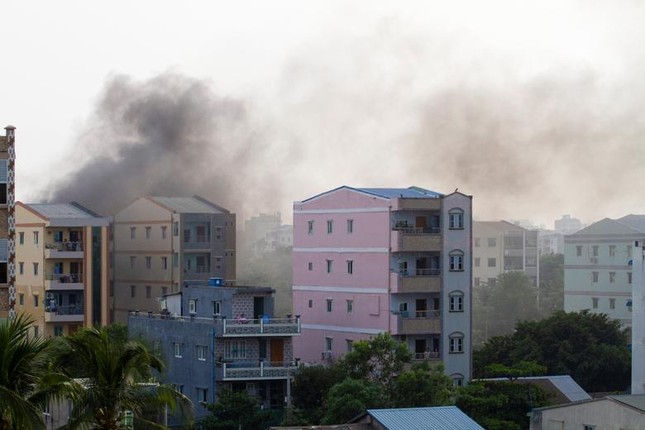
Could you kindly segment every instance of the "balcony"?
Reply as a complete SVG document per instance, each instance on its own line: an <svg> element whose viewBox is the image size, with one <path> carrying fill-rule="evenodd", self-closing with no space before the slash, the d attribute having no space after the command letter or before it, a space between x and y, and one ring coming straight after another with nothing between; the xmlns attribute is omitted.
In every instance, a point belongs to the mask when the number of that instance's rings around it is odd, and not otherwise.
<svg viewBox="0 0 645 430"><path fill-rule="evenodd" d="M390 284L393 293L437 293L441 291L441 269L416 269L412 270L392 271L390 275Z"/></svg>
<svg viewBox="0 0 645 430"><path fill-rule="evenodd" d="M427 351L429 352L417 353L413 353L413 360L416 361L422 361L426 360L431 361L440 361L440 355L438 351L432 351L434 352Z"/></svg>
<svg viewBox="0 0 645 430"><path fill-rule="evenodd" d="M72 274L55 274L46 276L45 285L45 291L53 291L80 290L84 290L83 275L78 273Z"/></svg>
<svg viewBox="0 0 645 430"><path fill-rule="evenodd" d="M430 311L402 312L395 312L396 317L396 333L392 334L401 335L410 335L434 333L441 333L441 322L440 311L436 310L432 310Z"/></svg>
<svg viewBox="0 0 645 430"><path fill-rule="evenodd" d="M274 336L297 335L301 334L300 317L296 316L295 318L271 318L251 319L237 318L233 320L222 319L222 335L225 337L241 337Z"/></svg>
<svg viewBox="0 0 645 430"><path fill-rule="evenodd" d="M256 380L262 379L265 380L286 379L293 376L298 367L297 361L289 362L244 361L224 361L217 364L217 379L223 381L233 381Z"/></svg>
<svg viewBox="0 0 645 430"><path fill-rule="evenodd" d="M395 227L391 233L391 244L392 252L424 252L433 251L440 252L442 248L442 237L438 228L425 228L409 227Z"/></svg>
<svg viewBox="0 0 645 430"><path fill-rule="evenodd" d="M55 303L45 305L45 322L84 322L84 308L82 305L60 306L56 305Z"/></svg>
<svg viewBox="0 0 645 430"><path fill-rule="evenodd" d="M45 258L60 259L81 259L84 257L83 248L83 243L79 241L77 242L69 242L57 242L47 243L45 246Z"/></svg>

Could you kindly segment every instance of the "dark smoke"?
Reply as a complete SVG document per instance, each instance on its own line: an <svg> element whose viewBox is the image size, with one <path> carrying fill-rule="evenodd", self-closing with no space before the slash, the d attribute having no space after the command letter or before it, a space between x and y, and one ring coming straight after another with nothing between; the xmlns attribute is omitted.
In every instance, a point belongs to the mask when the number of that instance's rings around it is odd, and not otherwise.
<svg viewBox="0 0 645 430"><path fill-rule="evenodd" d="M232 211L242 210L245 200L250 199L260 208L267 194L275 198L281 194L278 179L272 172L273 161L264 150L265 145L252 120L243 101L216 96L207 83L178 74L167 73L143 82L135 81L125 76L116 76L109 79L77 147L80 153L69 159L88 160L57 184L49 188L55 191L45 199L54 202L76 201L103 215L112 215L140 196L188 196L199 194Z"/></svg>

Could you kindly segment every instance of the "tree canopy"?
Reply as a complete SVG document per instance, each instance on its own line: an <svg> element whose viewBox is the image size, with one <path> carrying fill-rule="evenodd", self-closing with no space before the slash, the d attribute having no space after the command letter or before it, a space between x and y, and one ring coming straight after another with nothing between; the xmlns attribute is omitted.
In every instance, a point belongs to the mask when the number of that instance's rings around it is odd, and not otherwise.
<svg viewBox="0 0 645 430"><path fill-rule="evenodd" d="M548 374L556 375L569 374L586 390L592 392L625 390L629 384L631 367L627 333L621 327L619 322L611 319L606 315L585 311L570 313L561 311L544 320L518 323L513 334L490 339L481 349L475 351L473 360L475 377L487 377L486 367L495 363L507 366L513 366L522 361L533 361L546 367Z"/></svg>

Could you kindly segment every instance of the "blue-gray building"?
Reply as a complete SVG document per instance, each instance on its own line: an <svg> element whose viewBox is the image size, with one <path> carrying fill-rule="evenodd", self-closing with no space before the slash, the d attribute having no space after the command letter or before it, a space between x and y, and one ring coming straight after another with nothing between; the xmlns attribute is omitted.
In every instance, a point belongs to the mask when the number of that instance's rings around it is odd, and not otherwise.
<svg viewBox="0 0 645 430"><path fill-rule="evenodd" d="M292 337L300 334L300 317L273 318L274 300L274 290L268 287L218 286L220 279L212 279L208 285L184 285L181 292L163 296L159 312L131 312L128 321L130 338L141 337L148 340L155 351L164 358L166 365L162 380L173 385L194 401L196 419L208 413L201 403L214 403L222 389L242 390L257 398L262 407L283 407L290 394L290 380L299 360L293 356Z"/></svg>

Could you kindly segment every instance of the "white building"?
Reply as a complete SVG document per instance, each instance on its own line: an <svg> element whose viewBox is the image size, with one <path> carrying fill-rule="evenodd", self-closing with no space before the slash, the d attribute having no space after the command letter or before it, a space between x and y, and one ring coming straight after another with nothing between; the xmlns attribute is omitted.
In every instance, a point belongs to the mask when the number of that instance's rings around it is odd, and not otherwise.
<svg viewBox="0 0 645 430"><path fill-rule="evenodd" d="M629 215L615 220L606 218L591 225L576 233L565 237L565 274L564 309L568 312L588 309L593 312L606 313L612 318L619 320L626 326L631 326L632 315L629 306L632 296L632 253L634 240L645 241L645 215Z"/></svg>

